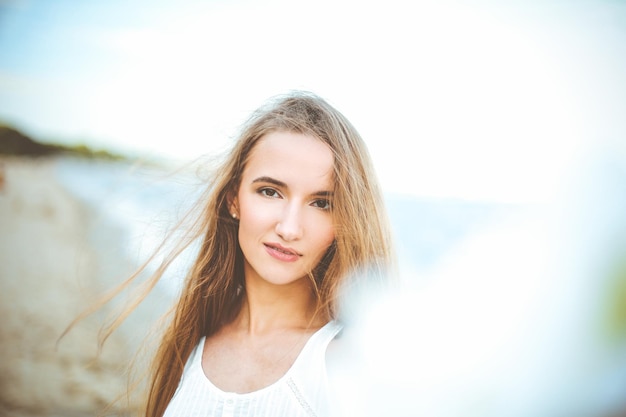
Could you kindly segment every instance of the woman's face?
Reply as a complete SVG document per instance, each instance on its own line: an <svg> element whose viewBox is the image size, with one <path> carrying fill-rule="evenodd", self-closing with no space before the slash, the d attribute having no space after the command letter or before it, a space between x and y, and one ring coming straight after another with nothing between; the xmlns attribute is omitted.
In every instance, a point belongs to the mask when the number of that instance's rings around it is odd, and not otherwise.
<svg viewBox="0 0 626 417"><path fill-rule="evenodd" d="M231 210L239 219L239 241L244 257L244 268L246 281L249 285L251 280L278 285L292 284L304 277L319 263L335 236L330 210L333 186L333 167L334 159L331 149L316 137L290 132L278 131L267 134L259 140L251 152L244 170L238 192L231 205Z"/></svg>

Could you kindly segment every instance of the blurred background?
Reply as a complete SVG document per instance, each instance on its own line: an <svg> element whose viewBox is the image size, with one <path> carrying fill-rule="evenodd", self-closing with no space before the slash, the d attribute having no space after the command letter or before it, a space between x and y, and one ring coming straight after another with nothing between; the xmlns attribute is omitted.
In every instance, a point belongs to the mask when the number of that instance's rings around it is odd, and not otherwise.
<svg viewBox="0 0 626 417"><path fill-rule="evenodd" d="M626 71L626 1L419 1L415 2L297 1L54 1L0 0L0 310L5 318L0 326L0 415L92 415L123 391L127 361L148 326L174 295L185 266L184 258L165 278L157 297L136 315L96 361L96 332L102 316L82 324L55 349L56 338L78 313L146 257L197 193L196 159L225 150L249 114L271 96L295 89L313 90L349 117L367 142L385 193L407 289L401 296L380 297L355 310L366 319L355 340L370 348L339 377L361 394L355 399L346 391L346 414L377 415L378 407L394 398L394 415L433 415L586 416L609 417L626 415ZM119 415L131 412L133 404L112 409Z"/></svg>

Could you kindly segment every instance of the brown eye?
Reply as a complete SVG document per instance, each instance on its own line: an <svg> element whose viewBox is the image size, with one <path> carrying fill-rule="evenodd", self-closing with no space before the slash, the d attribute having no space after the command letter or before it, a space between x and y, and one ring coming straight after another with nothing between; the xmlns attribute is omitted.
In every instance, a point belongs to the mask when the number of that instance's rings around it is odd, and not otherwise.
<svg viewBox="0 0 626 417"><path fill-rule="evenodd" d="M331 206L330 201L327 199L317 199L311 204L315 207L324 210L329 210Z"/></svg>
<svg viewBox="0 0 626 417"><path fill-rule="evenodd" d="M279 195L277 191L271 188L262 188L257 192L260 194L266 197L274 198L279 197Z"/></svg>

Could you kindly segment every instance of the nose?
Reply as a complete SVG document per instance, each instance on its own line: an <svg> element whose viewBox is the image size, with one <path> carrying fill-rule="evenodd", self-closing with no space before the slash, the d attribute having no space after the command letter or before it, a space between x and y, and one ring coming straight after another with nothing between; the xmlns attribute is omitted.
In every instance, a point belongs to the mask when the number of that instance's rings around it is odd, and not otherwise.
<svg viewBox="0 0 626 417"><path fill-rule="evenodd" d="M292 204L286 206L282 212L280 218L279 218L275 228L276 233L285 241L292 241L300 239L303 233L302 216L302 210L296 205Z"/></svg>

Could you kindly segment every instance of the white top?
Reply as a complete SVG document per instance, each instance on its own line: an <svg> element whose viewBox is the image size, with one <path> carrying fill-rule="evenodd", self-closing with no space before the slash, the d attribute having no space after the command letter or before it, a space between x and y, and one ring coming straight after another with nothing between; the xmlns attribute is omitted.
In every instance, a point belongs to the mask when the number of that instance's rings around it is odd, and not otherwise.
<svg viewBox="0 0 626 417"><path fill-rule="evenodd" d="M320 417L329 415L329 391L325 357L328 344L343 327L335 321L331 321L313 334L308 340L292 366L279 380L268 386L256 391L242 394L222 391L207 378L202 367L202 354L204 347L205 338L201 339L186 363L182 378L175 394L164 413L164 417L206 417L210 416L227 417L310 417L315 416Z"/></svg>

